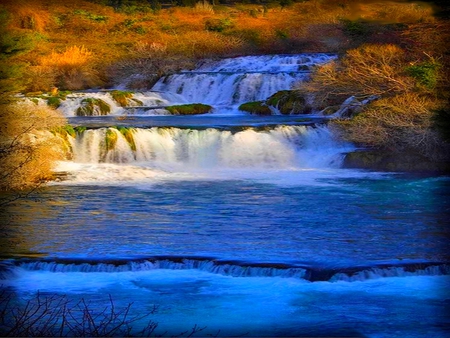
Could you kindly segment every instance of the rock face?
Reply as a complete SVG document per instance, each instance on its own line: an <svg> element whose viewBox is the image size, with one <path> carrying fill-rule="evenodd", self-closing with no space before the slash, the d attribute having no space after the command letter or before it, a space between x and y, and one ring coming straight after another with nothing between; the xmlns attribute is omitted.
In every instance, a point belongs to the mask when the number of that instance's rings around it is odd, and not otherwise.
<svg viewBox="0 0 450 338"><path fill-rule="evenodd" d="M450 162L438 162L432 161L421 155L412 153L405 152L401 153L397 152L392 152L381 150L362 150L353 152L347 154L344 160L343 165L344 168L366 169L382 171L399 172L433 173L450 173Z"/></svg>

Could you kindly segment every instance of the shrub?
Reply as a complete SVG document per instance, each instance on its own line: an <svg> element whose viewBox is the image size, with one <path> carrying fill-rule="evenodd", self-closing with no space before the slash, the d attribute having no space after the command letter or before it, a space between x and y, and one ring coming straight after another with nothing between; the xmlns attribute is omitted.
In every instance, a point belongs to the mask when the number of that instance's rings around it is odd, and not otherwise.
<svg viewBox="0 0 450 338"><path fill-rule="evenodd" d="M438 82L439 72L442 67L438 62L432 60L428 62L424 62L407 67L406 70L407 74L417 80L417 85L426 89L431 90L435 89Z"/></svg>
<svg viewBox="0 0 450 338"><path fill-rule="evenodd" d="M65 51L60 53L54 51L49 55L41 59L40 66L52 71L55 78L55 86L72 90L77 89L81 89L94 86L101 82L98 76L98 72L93 67L93 53L83 46L73 46L71 47L66 47Z"/></svg>
<svg viewBox="0 0 450 338"><path fill-rule="evenodd" d="M0 190L20 190L34 188L38 186L43 181L51 179L52 175L51 171L54 160L61 159L63 155L57 141L48 130L65 124L65 119L56 111L46 106L36 105L31 102L17 102L17 103L1 106L2 112L0 119Z"/></svg>
<svg viewBox="0 0 450 338"><path fill-rule="evenodd" d="M325 108L326 106L339 104L352 95L359 99L363 99L376 95L380 96L387 95L394 95L410 91L414 86L411 78L404 73L404 66L406 62L405 52L400 47L388 44L389 45L365 45L357 49L349 50L345 56L339 61L331 62L316 69L312 75L312 80L301 85L300 88L306 91L314 94L315 105L320 108Z"/></svg>
<svg viewBox="0 0 450 338"><path fill-rule="evenodd" d="M180 54L169 52L166 44L137 42L130 50L130 55L125 59L117 63L112 67L112 71L116 76L119 81L128 81L128 86L136 89L149 88L162 76L183 68L187 68L191 65L190 60ZM138 78L135 74L139 74Z"/></svg>
<svg viewBox="0 0 450 338"><path fill-rule="evenodd" d="M204 104L197 103L193 104L177 105L165 107L165 109L169 111L172 115L189 115L204 114L209 113L212 111L212 107L208 105Z"/></svg>
<svg viewBox="0 0 450 338"><path fill-rule="evenodd" d="M396 151L410 150L431 158L437 159L448 156L444 154L448 148L443 142L436 131L433 127L433 115L432 111L438 108L440 103L430 98L427 98L416 93L406 93L374 101L369 105L358 115L354 119L337 121L333 123L342 136L348 140L370 147L389 149Z"/></svg>
<svg viewBox="0 0 450 338"><path fill-rule="evenodd" d="M233 22L230 18L227 18L223 19L207 19L205 22L205 29L208 31L218 32L222 32L235 26Z"/></svg>
<svg viewBox="0 0 450 338"><path fill-rule="evenodd" d="M193 10L195 13L208 14L214 14L214 10L212 5L205 1L201 2L197 2L194 7Z"/></svg>
<svg viewBox="0 0 450 338"><path fill-rule="evenodd" d="M4 337L10 336L15 337L19 336L34 337L64 337L68 336L77 337L121 337L140 336L145 337L153 335L158 325L150 319L143 329L133 329L133 324L148 317L156 312L157 306L153 307L147 314L130 316L131 303L122 308L114 304L111 296L102 310L94 310L84 298L78 301L71 300L63 295L43 295L39 293L30 299L24 301L19 299L3 289L0 293L0 312L2 316L2 322L0 328L0 334ZM195 333L202 330L195 327L191 330Z"/></svg>
<svg viewBox="0 0 450 338"><path fill-rule="evenodd" d="M249 114L262 115L270 115L273 113L272 112L268 106L262 101L256 101L252 102L249 102L241 104L238 109L242 111L245 111L251 113Z"/></svg>

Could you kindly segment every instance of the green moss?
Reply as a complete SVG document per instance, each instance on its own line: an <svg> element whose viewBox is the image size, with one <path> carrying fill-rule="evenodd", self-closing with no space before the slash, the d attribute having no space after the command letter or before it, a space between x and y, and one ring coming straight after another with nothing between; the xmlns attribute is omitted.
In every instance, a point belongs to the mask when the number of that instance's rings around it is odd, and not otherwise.
<svg viewBox="0 0 450 338"><path fill-rule="evenodd" d="M122 127L118 126L120 127L116 127L116 128L125 138L133 151L136 151L136 146L133 135L133 128Z"/></svg>
<svg viewBox="0 0 450 338"><path fill-rule="evenodd" d="M47 98L47 102L48 106L55 108L55 109L59 107L61 103L61 99L58 97L54 97L52 96Z"/></svg>
<svg viewBox="0 0 450 338"><path fill-rule="evenodd" d="M110 94L115 101L122 107L126 107L128 104L128 99L131 99L133 96L133 92L128 91L114 90L110 92Z"/></svg>
<svg viewBox="0 0 450 338"><path fill-rule="evenodd" d="M311 112L311 107L306 104L305 98L296 91L292 90L284 90L276 93L271 96L266 100L266 104L272 106L276 108L283 114L288 115L293 113L296 114L302 113L302 114Z"/></svg>
<svg viewBox="0 0 450 338"><path fill-rule="evenodd" d="M82 134L87 128L84 126L78 126L74 128L73 128L77 135L78 134Z"/></svg>
<svg viewBox="0 0 450 338"><path fill-rule="evenodd" d="M117 143L118 137L117 133L112 128L108 128L105 135L105 139L106 147L107 151L114 149Z"/></svg>
<svg viewBox="0 0 450 338"><path fill-rule="evenodd" d="M410 66L406 68L406 72L417 81L417 85L425 87L426 89L433 90L436 86L438 80L439 74L439 70L443 67L437 62L426 62L419 64Z"/></svg>
<svg viewBox="0 0 450 338"><path fill-rule="evenodd" d="M210 113L212 110L212 106L207 105L203 104L195 103L196 104L177 105L165 107L165 109L169 111L171 114L176 115L190 115L203 114Z"/></svg>
<svg viewBox="0 0 450 338"><path fill-rule="evenodd" d="M270 115L273 113L267 105L265 105L264 101L253 101L255 102L250 102L244 103L239 106L239 110L249 112L250 114L261 115Z"/></svg>
<svg viewBox="0 0 450 338"><path fill-rule="evenodd" d="M30 101L37 105L39 104L39 100L36 98L31 98Z"/></svg>
<svg viewBox="0 0 450 338"><path fill-rule="evenodd" d="M100 99L92 98L86 98L81 101L81 106L77 109L76 114L78 116L87 116L108 115L110 112L110 106L104 101Z"/></svg>

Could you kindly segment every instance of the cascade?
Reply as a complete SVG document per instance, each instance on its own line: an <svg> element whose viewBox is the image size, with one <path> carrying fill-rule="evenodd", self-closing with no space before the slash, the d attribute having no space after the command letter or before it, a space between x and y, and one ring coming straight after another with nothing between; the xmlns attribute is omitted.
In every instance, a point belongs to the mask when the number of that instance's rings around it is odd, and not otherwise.
<svg viewBox="0 0 450 338"><path fill-rule="evenodd" d="M67 273L72 272L95 273L95 272L110 273L140 272L160 269L173 270L199 270L211 273L237 277L275 277L304 279L311 282L324 281L335 282L342 281L351 282L390 277L450 275L450 266L445 263L423 262L419 263L387 264L370 266L334 268L319 267L303 265L299 266L294 265L270 263L264 264L260 263L256 264L221 261L212 259L173 257L156 257L147 259L133 260L97 261L68 260L54 261L47 260L39 261L17 261L6 267L9 273L18 273L18 269L33 271L63 272Z"/></svg>
<svg viewBox="0 0 450 338"><path fill-rule="evenodd" d="M244 115L237 108L240 103L264 100L278 91L291 89L295 84L307 79L312 69L316 66L332 61L337 56L326 54L299 54L297 55L274 55L250 56L203 61L196 69L189 71L184 71L161 78L150 90L146 91L133 93L131 98L126 99L127 103L124 107L116 101L111 91L94 91L74 92L61 99L58 109L67 117L74 117L80 115L77 111L89 100L101 100L108 108L108 112L103 114L97 109L90 111L85 115L92 116L108 115L119 116L131 114L139 116L167 115L171 114L163 107L174 105L194 103L202 103L214 106L213 114L220 115Z"/></svg>
<svg viewBox="0 0 450 338"><path fill-rule="evenodd" d="M182 164L190 167L207 168L221 167L238 168L258 167L263 168L328 167L338 166L344 152L348 151L349 145L335 140L326 126L277 126L260 130L256 128L249 128L235 132L210 128L203 130L168 127L138 128L122 128L121 132L115 128L88 129L81 133L77 134L76 138L70 137L70 141L73 152L73 161L83 163L117 163L150 162L173 164Z"/></svg>
<svg viewBox="0 0 450 338"><path fill-rule="evenodd" d="M309 55L292 55L250 56L205 62L195 70L167 76L156 83L153 89L164 92L176 93L182 96L189 102L195 103L197 102L211 104L216 106L233 105L246 102L263 100L280 90L291 89L293 85L306 79L311 71L311 67L331 61L335 56L324 54L313 54Z"/></svg>

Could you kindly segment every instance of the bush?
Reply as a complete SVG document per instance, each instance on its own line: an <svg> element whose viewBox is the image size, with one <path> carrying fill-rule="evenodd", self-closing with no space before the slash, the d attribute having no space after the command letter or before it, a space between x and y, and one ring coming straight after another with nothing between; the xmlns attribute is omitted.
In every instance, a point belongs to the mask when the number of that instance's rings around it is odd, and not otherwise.
<svg viewBox="0 0 450 338"><path fill-rule="evenodd" d="M63 153L59 147L58 142L48 130L65 124L65 119L56 111L46 106L36 105L31 102L17 102L17 103L1 106L2 112L0 116L0 190L17 190L30 189L39 186L41 182L51 179L52 175L51 169L54 161L63 157Z"/></svg>
<svg viewBox="0 0 450 338"><path fill-rule="evenodd" d="M364 111L351 120L334 121L333 124L344 138L351 141L366 146L397 151L413 151L433 159L439 159L447 157L446 152L448 148L433 127L433 115L432 111L438 109L440 103L430 98L427 98L416 93L407 93L388 98L384 98L373 102L364 109Z"/></svg>
<svg viewBox="0 0 450 338"><path fill-rule="evenodd" d="M51 107L56 109L57 108L59 107L61 103L61 99L58 97L49 97L47 100L47 104Z"/></svg>
<svg viewBox="0 0 450 338"><path fill-rule="evenodd" d="M93 56L92 52L82 46L74 46L70 47L67 47L64 52L59 53L54 51L49 55L41 59L40 66L44 68L49 73L53 74L55 81L54 86L66 89L73 90L91 87L101 83L98 74L93 65Z"/></svg>
<svg viewBox="0 0 450 338"><path fill-rule="evenodd" d="M207 19L205 22L205 29L208 31L218 32L222 32L226 30L234 27L234 25L233 21L229 18L224 18L226 19Z"/></svg>
<svg viewBox="0 0 450 338"><path fill-rule="evenodd" d="M437 85L438 81L439 72L442 67L438 62L432 60L429 62L424 62L414 65L412 65L406 68L406 72L412 77L417 80L417 85L426 89L431 90L435 89L436 85Z"/></svg>
<svg viewBox="0 0 450 338"><path fill-rule="evenodd" d="M317 107L322 109L330 105L335 105L341 103L350 96L354 96L358 99L364 99L375 95L380 96L390 96L411 91L414 87L412 79L405 74L404 68L407 61L404 50L397 46L388 44L386 45L365 45L357 49L349 50L341 60L329 63L316 69L312 75L312 80L301 85L300 88L305 91L314 94L314 100Z"/></svg>

